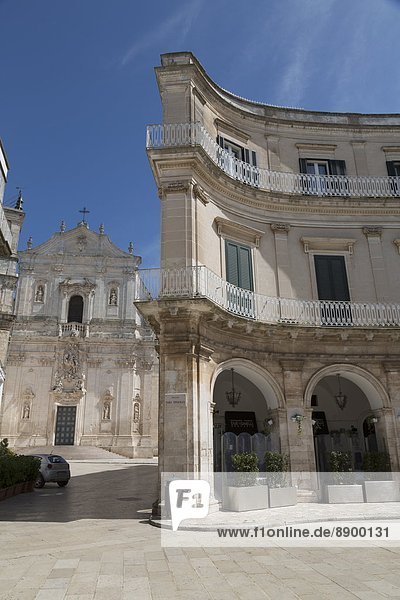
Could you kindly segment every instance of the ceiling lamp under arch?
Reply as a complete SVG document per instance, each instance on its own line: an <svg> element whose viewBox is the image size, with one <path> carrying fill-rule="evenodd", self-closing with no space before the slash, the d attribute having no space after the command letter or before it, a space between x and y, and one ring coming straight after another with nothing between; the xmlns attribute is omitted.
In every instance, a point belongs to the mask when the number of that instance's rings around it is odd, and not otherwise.
<svg viewBox="0 0 400 600"><path fill-rule="evenodd" d="M338 380L338 393L334 396L337 404L340 409L343 411L347 403L347 396L343 393L341 389L340 375L338 372L337 376Z"/></svg>

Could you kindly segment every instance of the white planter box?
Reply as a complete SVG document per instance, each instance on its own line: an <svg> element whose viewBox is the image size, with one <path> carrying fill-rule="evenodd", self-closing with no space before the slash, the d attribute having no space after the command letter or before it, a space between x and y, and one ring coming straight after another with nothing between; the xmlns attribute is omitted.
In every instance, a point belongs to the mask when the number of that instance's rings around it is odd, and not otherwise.
<svg viewBox="0 0 400 600"><path fill-rule="evenodd" d="M348 485L345 484L341 485L326 485L327 499L327 503L364 503L363 486L354 484Z"/></svg>
<svg viewBox="0 0 400 600"><path fill-rule="evenodd" d="M262 485L257 486L241 487L226 487L223 491L223 509L225 510L237 512L259 510L268 508L268 486Z"/></svg>
<svg viewBox="0 0 400 600"><path fill-rule="evenodd" d="M365 499L366 502L396 502L400 501L400 492L399 483L395 481L364 481Z"/></svg>
<svg viewBox="0 0 400 600"><path fill-rule="evenodd" d="M297 489L294 487L283 487L281 488L269 488L269 504L270 508L287 506L291 506L297 504Z"/></svg>

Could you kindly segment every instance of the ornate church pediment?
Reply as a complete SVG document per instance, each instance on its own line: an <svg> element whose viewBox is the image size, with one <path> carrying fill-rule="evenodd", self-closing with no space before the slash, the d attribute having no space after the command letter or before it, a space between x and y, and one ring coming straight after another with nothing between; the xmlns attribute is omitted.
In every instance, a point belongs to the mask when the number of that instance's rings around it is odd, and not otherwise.
<svg viewBox="0 0 400 600"><path fill-rule="evenodd" d="M87 278L73 279L69 278L59 283L60 290L65 294L72 295L79 294L88 295L94 291L96 287L96 283Z"/></svg>

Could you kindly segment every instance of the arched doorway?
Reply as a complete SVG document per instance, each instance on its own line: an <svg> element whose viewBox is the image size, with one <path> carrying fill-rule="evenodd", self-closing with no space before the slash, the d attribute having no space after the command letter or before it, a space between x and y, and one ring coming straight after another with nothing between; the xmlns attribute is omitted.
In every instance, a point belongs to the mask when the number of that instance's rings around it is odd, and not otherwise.
<svg viewBox="0 0 400 600"><path fill-rule="evenodd" d="M81 323L83 322L83 310L84 304L82 296L78 295L73 295L70 299L68 309L68 314L67 321L68 323L72 322Z"/></svg>
<svg viewBox="0 0 400 600"><path fill-rule="evenodd" d="M350 453L354 470L362 470L365 452L387 451L385 422L379 424L381 410L388 402L387 395L382 385L369 373L361 368L349 365L333 365L318 372L308 384L306 392L306 402L312 409L314 444L317 471L329 471L329 456L331 451L341 451Z"/></svg>
<svg viewBox="0 0 400 600"><path fill-rule="evenodd" d="M212 384L214 409L213 413L213 444L214 470L218 472L223 469L222 442L222 436L228 432L236 436L243 434L251 436L258 434L265 434L268 438L268 449L279 451L280 447L278 407L283 405L283 397L279 388L269 373L257 365L243 359L233 359L220 365L214 375Z"/></svg>

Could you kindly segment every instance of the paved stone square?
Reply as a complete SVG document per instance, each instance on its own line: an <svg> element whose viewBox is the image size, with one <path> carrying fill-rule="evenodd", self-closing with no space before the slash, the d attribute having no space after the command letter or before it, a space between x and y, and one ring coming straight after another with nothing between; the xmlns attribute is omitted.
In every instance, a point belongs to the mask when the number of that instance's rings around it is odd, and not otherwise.
<svg viewBox="0 0 400 600"><path fill-rule="evenodd" d="M342 599L379 600L385 598L400 598L400 547L306 549L302 548L161 548L159 529L148 524L148 518L155 491L156 465L117 462L72 462L71 467L73 476L68 487L63 489L51 484L31 494L25 494L0 502L0 600L142 600L197 599L229 600L233 599L308 600Z"/></svg>

